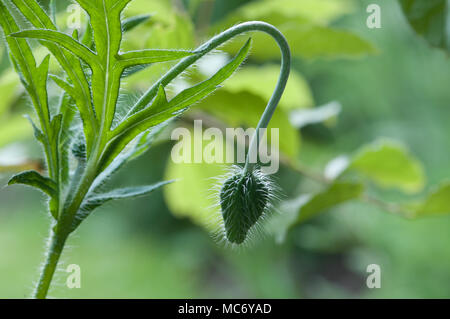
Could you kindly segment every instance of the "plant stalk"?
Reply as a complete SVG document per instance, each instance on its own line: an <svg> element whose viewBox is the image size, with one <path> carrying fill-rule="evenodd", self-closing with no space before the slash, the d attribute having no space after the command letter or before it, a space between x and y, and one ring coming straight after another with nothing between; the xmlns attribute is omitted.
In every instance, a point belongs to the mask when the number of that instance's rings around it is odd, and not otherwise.
<svg viewBox="0 0 450 319"><path fill-rule="evenodd" d="M45 299L47 295L49 288L62 252L68 235L61 235L52 231L50 239L50 245L49 249L47 253L46 261L42 269L41 275L33 296L34 298L39 299Z"/></svg>

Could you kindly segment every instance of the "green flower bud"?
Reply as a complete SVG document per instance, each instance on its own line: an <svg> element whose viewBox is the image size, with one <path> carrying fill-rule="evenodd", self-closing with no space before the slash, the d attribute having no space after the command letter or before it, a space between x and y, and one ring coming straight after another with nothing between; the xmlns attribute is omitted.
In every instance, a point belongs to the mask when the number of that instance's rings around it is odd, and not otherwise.
<svg viewBox="0 0 450 319"><path fill-rule="evenodd" d="M242 244L247 237L249 231L263 216L270 204L273 188L269 179L258 169L245 173L240 169L225 181L220 192L220 203L226 236L229 242L236 244Z"/></svg>

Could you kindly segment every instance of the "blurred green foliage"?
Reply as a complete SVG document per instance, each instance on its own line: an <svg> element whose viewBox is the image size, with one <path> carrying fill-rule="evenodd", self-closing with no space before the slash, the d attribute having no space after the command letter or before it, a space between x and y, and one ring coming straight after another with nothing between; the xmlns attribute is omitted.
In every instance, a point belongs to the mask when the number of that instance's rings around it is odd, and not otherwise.
<svg viewBox="0 0 450 319"><path fill-rule="evenodd" d="M276 177L286 197L278 208L282 213L266 225L272 235L261 239L252 247L239 252L223 249L196 223L207 227L212 205L210 177L225 172L222 165L175 164L170 161L171 143L163 138L150 153L129 166L129 170L113 180L115 184L145 183L173 176L181 180L167 188L164 195L159 191L147 198L110 205L95 213L68 244L75 247L66 251L52 296L63 297L296 297L407 297L450 297L450 253L447 248L450 241L449 186L444 182L449 172L450 131L448 126L450 94L446 84L450 81L449 63L443 51L432 49L412 31L425 34L415 15L410 27L398 4L390 0L360 1L282 1L284 5L274 5L275 1L145 1L135 0L126 15L151 14L151 19L128 34L128 49L149 47L172 48L191 48L213 33L239 21L257 19L273 23L288 35L296 58L291 81L272 125L281 128L281 152L288 158ZM44 206L38 196L26 189L13 188L0 191L0 254L0 297L28 297L40 260L47 223L43 216ZM254 126L276 81L278 50L264 35L255 35L253 53L247 65L216 94L199 105L184 121L206 113L229 126ZM0 119L9 125L15 117L20 118L27 106L9 69L2 62ZM299 132L289 119L291 110L306 109L331 102L340 101L343 110L334 121L305 125ZM349 200L360 196L362 189L388 202L401 203L413 198L413 203L399 207L419 215L437 215L411 221L386 212L385 208ZM336 157L347 159L335 173L331 185L325 188L291 169L286 163L300 162L322 173ZM127 79L127 89L132 92L142 90L167 68L168 64L157 69L153 66ZM80 264L82 271L82 289L66 289L64 267L72 263ZM374 262L382 268L382 288L371 290L365 286L366 267ZM382 28L370 30L365 26L368 3L378 3L382 9ZM192 70L183 81L201 80L206 75L200 70ZM15 134L2 145L32 133L24 124L25 135ZM238 40L224 47L224 52L233 53Z"/></svg>

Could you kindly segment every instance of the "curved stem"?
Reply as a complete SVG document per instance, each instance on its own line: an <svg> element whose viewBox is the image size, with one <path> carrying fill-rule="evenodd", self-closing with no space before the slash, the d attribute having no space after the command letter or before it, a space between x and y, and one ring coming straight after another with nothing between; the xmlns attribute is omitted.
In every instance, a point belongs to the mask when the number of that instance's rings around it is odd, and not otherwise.
<svg viewBox="0 0 450 319"><path fill-rule="evenodd" d="M202 57L239 34L252 31L259 31L264 32L272 36L280 47L282 56L281 65L281 71L279 79L274 92L257 126L255 135L252 138L244 169L245 173L253 168L255 163L250 163L250 154L255 150L258 154L259 145L261 138L260 131L266 129L280 100L286 86L290 74L291 58L290 48L286 39L278 29L268 23L257 21L252 21L239 24L227 30L212 38L196 50L199 53L183 59L170 70L145 93L131 110L128 115L139 111L145 108L152 100L155 96L160 85L166 86L167 85L190 66Z"/></svg>

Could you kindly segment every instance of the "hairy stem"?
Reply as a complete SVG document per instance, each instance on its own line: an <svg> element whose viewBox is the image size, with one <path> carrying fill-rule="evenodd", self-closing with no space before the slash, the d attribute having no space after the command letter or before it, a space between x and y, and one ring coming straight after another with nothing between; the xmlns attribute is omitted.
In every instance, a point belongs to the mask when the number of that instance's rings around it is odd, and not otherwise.
<svg viewBox="0 0 450 319"><path fill-rule="evenodd" d="M34 293L33 297L39 299L45 299L47 295L49 288L59 260L64 247L67 236L52 232L50 240L50 244L49 249L47 253L46 261L42 269L41 275L37 286Z"/></svg>

